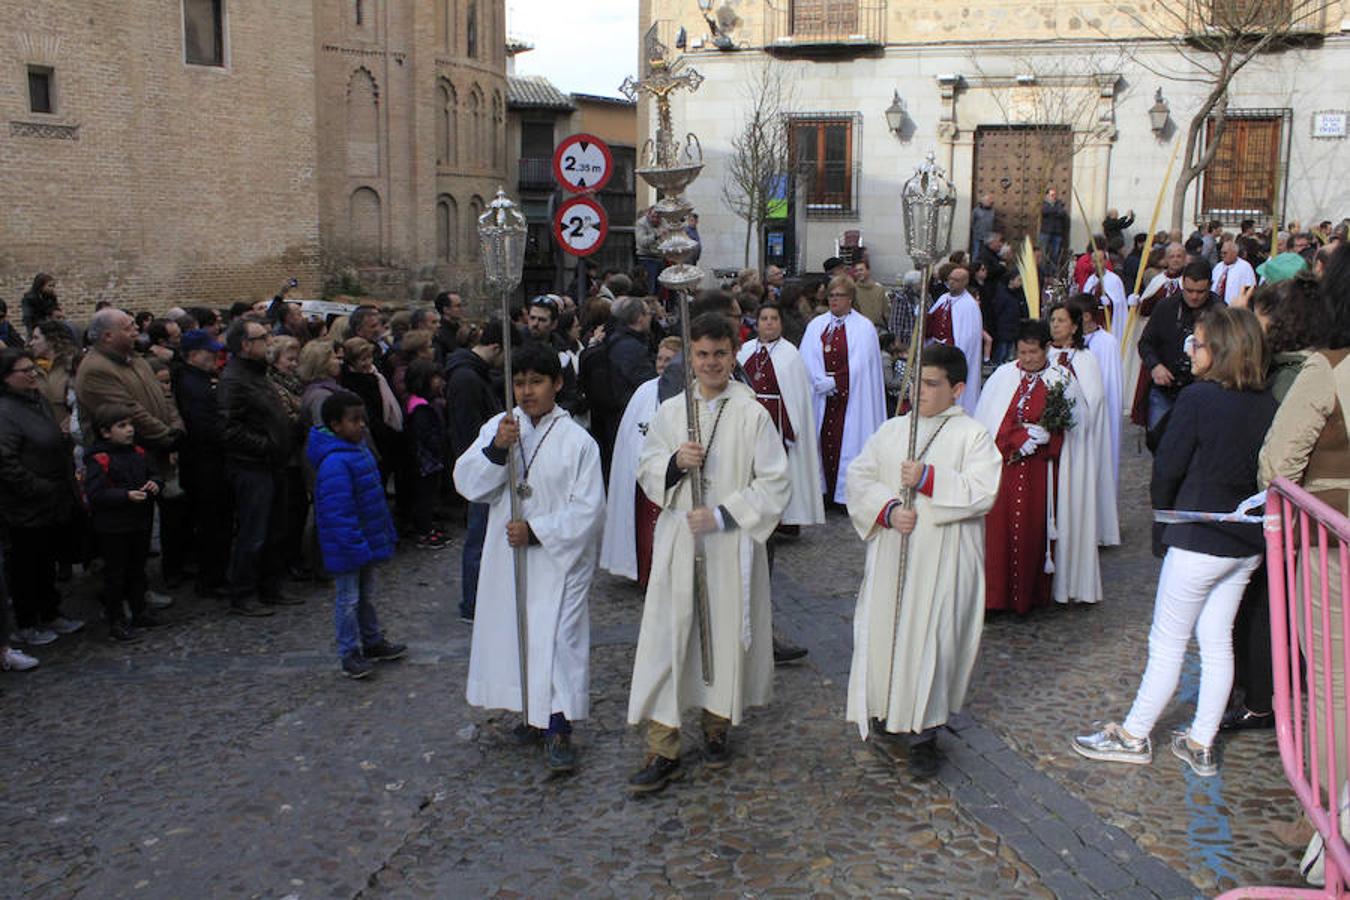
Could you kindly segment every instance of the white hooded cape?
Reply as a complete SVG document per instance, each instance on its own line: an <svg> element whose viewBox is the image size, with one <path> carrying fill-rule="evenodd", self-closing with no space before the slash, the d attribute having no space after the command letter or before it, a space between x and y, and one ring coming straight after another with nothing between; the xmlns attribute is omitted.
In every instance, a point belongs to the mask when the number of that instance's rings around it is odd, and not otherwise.
<svg viewBox="0 0 1350 900"><path fill-rule="evenodd" d="M983 353L983 323L979 304L967 290L957 298L946 292L932 305L931 310L937 310L948 304L951 308L952 328L955 347L961 350L966 359L968 369L966 386L958 402L972 416L978 405L981 390Z"/></svg>
<svg viewBox="0 0 1350 900"><path fill-rule="evenodd" d="M1085 336L1086 345L1098 363L1105 394L1104 413L1108 421L1110 432L1112 457L1111 470L1118 501L1119 495L1119 479L1121 436L1123 420L1122 410L1123 398L1123 375L1119 341L1114 334L1102 329Z"/></svg>
<svg viewBox="0 0 1350 900"><path fill-rule="evenodd" d="M1109 269L1105 269L1103 281L1103 305L1110 309L1111 321L1109 330L1114 334L1121 334L1126 326L1128 316L1127 296L1123 282L1117 274ZM1094 271L1085 282L1083 293L1094 295L1098 280L1097 276ZM1099 323L1104 329L1107 323Z"/></svg>
<svg viewBox="0 0 1350 900"><path fill-rule="evenodd" d="M791 486L791 497L780 521L786 525L816 525L825 522L823 497L820 488L820 460L818 434L813 406L812 382L798 349L785 339L778 339L770 350L770 356L786 410L793 427L796 441L787 448L788 470ZM759 339L752 339L742 346L738 354L738 361L742 366L760 347Z"/></svg>
<svg viewBox="0 0 1350 900"><path fill-rule="evenodd" d="M557 406L535 426L518 407L512 411L521 424L521 454L515 455L515 465L531 460L528 482L533 493L523 500L523 516L540 543L526 548L529 708L528 724L544 729L552 712L562 712L571 721L588 717L589 619L587 597L594 571L604 496L599 450L593 438ZM480 598L473 627L466 698L472 706L519 711L521 707L513 551L506 541L506 523L511 519L507 467L493 463L483 452L495 436L502 413L485 422L476 440L456 462L454 472L455 487L468 501L490 504L480 577ZM556 421L538 456L540 441Z"/></svg>
<svg viewBox="0 0 1350 900"><path fill-rule="evenodd" d="M601 568L613 574L633 580L638 578L635 511L638 462L650 423L655 417L659 404L657 395L659 379L654 377L638 387L629 401L618 428L612 457L604 527L599 560Z"/></svg>
<svg viewBox="0 0 1350 900"><path fill-rule="evenodd" d="M888 732L915 732L945 723L962 705L978 653L984 616L985 592L985 517L997 497L1003 462L988 431L957 405L935 417L919 420L918 449L922 451L941 423L946 422L921 461L934 466L932 496L915 495L916 526L910 537L903 599L899 583L900 532L877 525L878 514L901 493L901 465L908 455L909 416L891 419L870 439L850 466L848 510L855 530L867 544L863 580L858 593L853 627L854 645L848 690L847 721L857 724L866 739L872 718L883 718Z"/></svg>
<svg viewBox="0 0 1350 900"><path fill-rule="evenodd" d="M874 325L862 314L853 309L844 320L849 353L849 397L847 405L834 502L846 503L846 476L848 465L886 418L884 378L878 336ZM825 373L822 336L831 319L831 314L825 313L809 321L802 338L800 354L812 383L814 410L813 424L818 434L823 422L827 394L836 389L833 377ZM822 462L817 464L820 485L819 493L824 494L826 482Z"/></svg>

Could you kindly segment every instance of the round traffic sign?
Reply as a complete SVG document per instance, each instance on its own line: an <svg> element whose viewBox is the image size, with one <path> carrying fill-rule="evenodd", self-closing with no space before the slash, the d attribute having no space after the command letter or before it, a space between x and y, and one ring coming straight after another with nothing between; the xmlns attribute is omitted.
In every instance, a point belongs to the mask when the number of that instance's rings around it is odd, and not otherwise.
<svg viewBox="0 0 1350 900"><path fill-rule="evenodd" d="M553 161L554 176L559 185L569 192L578 193L601 190L613 174L614 166L612 153L605 143L592 135L583 133L570 136L561 141L555 150Z"/></svg>
<svg viewBox="0 0 1350 900"><path fill-rule="evenodd" d="M553 225L554 236L565 252L578 257L590 255L599 249L607 236L608 224L606 211L595 201L588 196L579 196L566 201L559 206Z"/></svg>

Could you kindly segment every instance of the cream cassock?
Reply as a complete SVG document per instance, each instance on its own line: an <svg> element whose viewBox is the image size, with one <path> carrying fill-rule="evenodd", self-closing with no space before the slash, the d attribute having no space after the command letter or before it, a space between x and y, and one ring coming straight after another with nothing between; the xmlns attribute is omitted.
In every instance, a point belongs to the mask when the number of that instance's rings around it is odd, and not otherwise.
<svg viewBox="0 0 1350 900"><path fill-rule="evenodd" d="M848 691L847 720L856 724L866 739L872 717L885 719L888 732L914 732L945 723L962 705L979 648L985 607L985 517L997 496L1003 462L988 431L957 405L934 417L919 420L918 447L921 452L939 426L943 427L921 460L935 467L932 497L916 494L917 525L911 535L903 600L899 588L900 532L877 525L877 517L891 499L901 495L900 468L907 456L909 416L888 420L868 442L850 466L848 510L856 531L867 544L863 581L858 594L853 626L854 646ZM892 674L891 658L898 604L900 621Z"/></svg>
<svg viewBox="0 0 1350 900"><path fill-rule="evenodd" d="M787 449L788 471L791 484L791 497L780 521L786 525L808 525L821 524L825 521L823 497L820 487L820 460L818 434L812 401L812 382L798 349L785 339L780 338L768 349L782 397L782 401L792 424L795 440ZM738 354L738 361L742 366L761 346L759 339L752 339L742 346Z"/></svg>
<svg viewBox="0 0 1350 900"><path fill-rule="evenodd" d="M681 710L698 706L738 723L745 708L769 702L773 677L771 609L766 545L789 499L790 485L781 437L749 387L733 380L713 402L697 399L701 435L707 454L703 475L707 482L703 501L710 507L724 506L738 525L737 529L709 534L704 539L708 576L714 663L713 684L703 684L698 635L695 625L693 574L694 541L686 517L692 507L689 474L667 489L668 464L687 433L684 397L665 400L650 428L639 465L638 480L644 492L662 508L655 530L652 566L637 646L628 711L630 724L652 720L678 728ZM718 410L723 408L720 422L712 433Z"/></svg>
<svg viewBox="0 0 1350 900"><path fill-rule="evenodd" d="M649 426L659 408L658 391L659 378L653 378L639 386L634 392L625 410L617 431L612 459L600 558L600 567L613 574L633 580L638 580L635 509L638 462Z"/></svg>
<svg viewBox="0 0 1350 900"><path fill-rule="evenodd" d="M846 408L844 430L834 502L846 503L846 476L848 465L886 418L884 382L878 334L872 322L856 310L851 310L844 323L849 352L849 396ZM818 435L824 417L827 394L835 389L834 379L825 371L822 337L833 316L828 312L815 317L807 324L799 350L812 384L814 413L812 424ZM821 496L825 491L823 463L817 463Z"/></svg>
<svg viewBox="0 0 1350 900"><path fill-rule="evenodd" d="M544 729L552 712L563 712L570 721L588 717L589 621L587 595L594 572L604 497L599 450L593 438L557 406L536 425L517 407L513 412L521 426L521 451L514 464L530 461L530 495L522 500L522 513L540 543L527 548L529 724ZM492 463L482 451L494 440L501 413L485 423L475 441L454 464L454 485L468 501L491 504L480 574L480 601L474 621L466 699L472 706L519 711L521 706L513 553L506 540L505 527L511 516L507 467Z"/></svg>

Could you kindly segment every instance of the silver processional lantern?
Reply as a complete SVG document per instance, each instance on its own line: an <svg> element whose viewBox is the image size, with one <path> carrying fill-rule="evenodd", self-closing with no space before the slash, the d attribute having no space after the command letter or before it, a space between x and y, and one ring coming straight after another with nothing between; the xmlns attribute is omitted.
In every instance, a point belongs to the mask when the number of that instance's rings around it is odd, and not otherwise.
<svg viewBox="0 0 1350 900"><path fill-rule="evenodd" d="M957 193L954 186L947 178L944 170L936 164L934 153L929 152L925 162L903 186L901 199L907 251L917 269L927 268L949 252Z"/></svg>
<svg viewBox="0 0 1350 900"><path fill-rule="evenodd" d="M505 293L513 291L521 282L528 229L524 217L503 190L499 190L495 198L488 204L488 208L478 219L478 231L486 282L490 289Z"/></svg>
<svg viewBox="0 0 1350 900"><path fill-rule="evenodd" d="M503 329L504 408L509 413L514 408L512 354L510 295L521 282L528 229L525 219L503 190L499 190L477 221L485 279L489 289L500 293L501 321ZM517 647L522 711L528 722L530 712L529 689L527 591L527 571L523 547L514 547L513 562L518 643ZM529 483L520 481L519 443L514 443L508 449L508 481L512 520L523 519L523 503L530 495Z"/></svg>

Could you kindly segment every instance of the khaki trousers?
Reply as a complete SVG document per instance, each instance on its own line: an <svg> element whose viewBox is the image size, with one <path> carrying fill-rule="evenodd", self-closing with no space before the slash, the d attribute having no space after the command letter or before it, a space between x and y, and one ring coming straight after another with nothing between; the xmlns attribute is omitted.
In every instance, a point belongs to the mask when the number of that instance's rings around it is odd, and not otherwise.
<svg viewBox="0 0 1350 900"><path fill-rule="evenodd" d="M679 759L681 743L679 728L665 725L655 721L649 721L647 725L647 747L649 755L657 755L669 760ZM703 732L706 737L720 737L726 734L730 726L730 720L703 709L701 720Z"/></svg>

